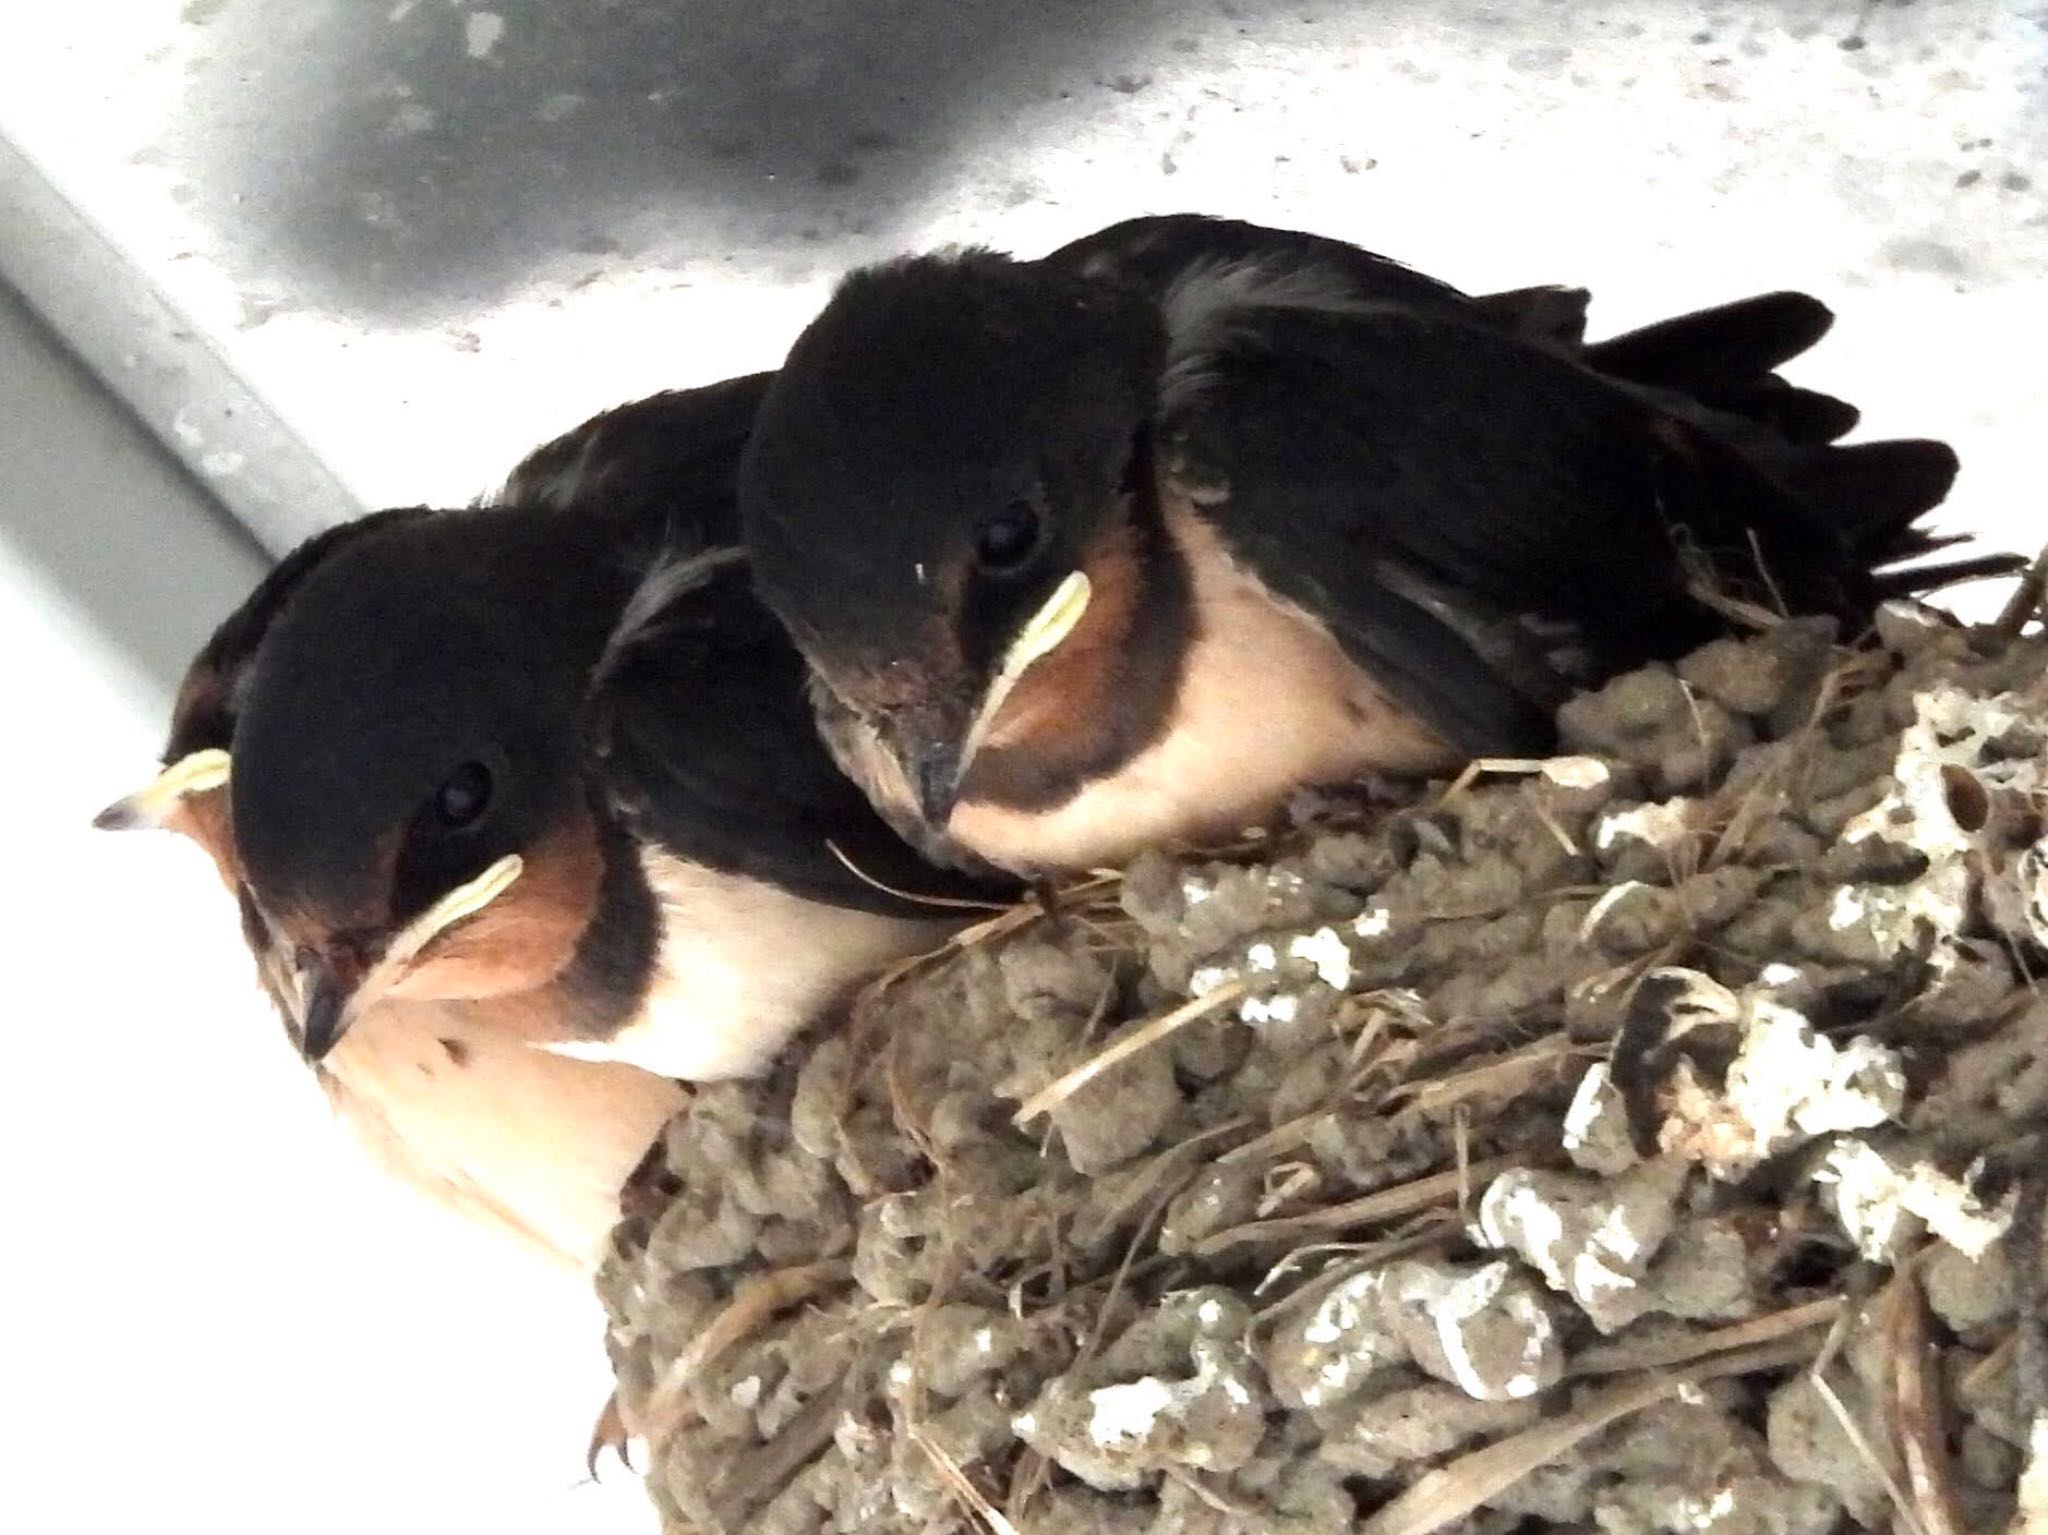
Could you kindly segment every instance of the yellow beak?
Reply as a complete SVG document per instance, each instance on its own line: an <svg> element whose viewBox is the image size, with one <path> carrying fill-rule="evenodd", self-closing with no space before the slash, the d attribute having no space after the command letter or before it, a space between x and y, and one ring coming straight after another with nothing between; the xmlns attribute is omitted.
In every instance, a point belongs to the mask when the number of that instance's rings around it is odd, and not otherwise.
<svg viewBox="0 0 2048 1535"><path fill-rule="evenodd" d="M229 781L231 761L228 751L212 748L192 753L165 767L150 784L106 807L93 820L98 829L117 830L162 827L184 797L224 786Z"/></svg>

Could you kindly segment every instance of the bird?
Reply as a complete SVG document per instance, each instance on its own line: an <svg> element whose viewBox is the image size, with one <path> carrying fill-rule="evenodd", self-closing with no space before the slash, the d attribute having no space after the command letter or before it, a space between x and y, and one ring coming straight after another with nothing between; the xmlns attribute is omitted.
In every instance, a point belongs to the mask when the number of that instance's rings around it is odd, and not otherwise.
<svg viewBox="0 0 2048 1535"><path fill-rule="evenodd" d="M887 963L933 946L1009 887L929 868L896 837L828 758L806 699L802 660L750 591L737 547L732 475L765 380L757 376L620 406L528 455L497 494L476 508L384 510L317 534L282 561L199 651L178 693L160 775L101 814L105 828L167 827L197 841L234 897L261 983L333 1105L377 1161L461 1211L582 1272L601 1262L620 1214L620 1192L697 1081L762 1069L785 1040Z"/></svg>
<svg viewBox="0 0 2048 1535"><path fill-rule="evenodd" d="M1545 286L1475 297L1380 255L1320 236L1195 215L1131 219L1032 261L977 247L900 257L852 272L798 337L766 392L739 470L739 513L757 588L809 660L825 737L892 824L936 860L1037 878L1121 864L1149 845L1235 838L1304 787L1447 774L1478 758L1537 756L1554 744L1553 711L1572 692L1649 661L1675 658L1747 615L1825 612L1860 631L1882 597L2013 567L2003 555L1904 572L1885 568L1948 544L1917 526L1957 473L1954 452L1932 440L1838 444L1858 418L1853 405L1788 384L1776 370L1820 340L1833 316L1810 295L1768 292L1588 344L1585 290Z"/></svg>

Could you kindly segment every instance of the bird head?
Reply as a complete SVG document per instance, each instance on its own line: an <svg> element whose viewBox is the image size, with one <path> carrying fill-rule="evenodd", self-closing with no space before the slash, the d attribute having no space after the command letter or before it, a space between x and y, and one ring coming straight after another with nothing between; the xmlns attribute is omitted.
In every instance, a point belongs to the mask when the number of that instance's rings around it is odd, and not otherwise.
<svg viewBox="0 0 2048 1535"><path fill-rule="evenodd" d="M1081 694L1113 677L1139 595L1143 540L1132 525L1131 502L1149 494L1149 444L1164 337L1155 306L1138 294L978 251L905 260L852 275L800 339L767 395L740 472L741 511L758 588L795 637L821 682L874 732L927 821L943 828L956 802L1002 771L1005 748L1086 705Z"/></svg>
<svg viewBox="0 0 2048 1535"><path fill-rule="evenodd" d="M429 515L421 508L400 508L377 512L333 527L304 541L267 574L245 601L219 625L189 666L174 701L162 769L149 784L109 805L94 818L95 827L105 830L162 829L186 835L208 853L229 891L244 895L230 823L228 784L235 723L254 660L271 624L303 579L336 549L388 525Z"/></svg>
<svg viewBox="0 0 2048 1535"><path fill-rule="evenodd" d="M234 846L247 896L309 1060L324 1057L362 1010L382 998L428 1000L503 996L540 987L566 969L597 909L607 848L579 770L577 715L583 688L632 577L597 552L581 553L561 514L493 511L438 513L351 543L306 577L269 630L241 693L228 789Z"/></svg>

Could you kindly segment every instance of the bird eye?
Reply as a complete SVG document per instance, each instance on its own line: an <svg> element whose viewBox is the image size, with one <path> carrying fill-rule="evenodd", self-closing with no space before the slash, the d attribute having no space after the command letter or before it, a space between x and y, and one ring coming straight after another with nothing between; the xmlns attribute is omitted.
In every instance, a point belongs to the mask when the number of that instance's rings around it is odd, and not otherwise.
<svg viewBox="0 0 2048 1535"><path fill-rule="evenodd" d="M471 761L456 768L434 793L433 810L441 825L451 830L459 830L473 824L489 805L493 785L491 773L482 763Z"/></svg>
<svg viewBox="0 0 2048 1535"><path fill-rule="evenodd" d="M1007 574L1020 569L1040 548L1044 529L1043 516L1031 502L1020 499L1010 503L984 520L977 532L975 543L975 559L981 569L992 574Z"/></svg>

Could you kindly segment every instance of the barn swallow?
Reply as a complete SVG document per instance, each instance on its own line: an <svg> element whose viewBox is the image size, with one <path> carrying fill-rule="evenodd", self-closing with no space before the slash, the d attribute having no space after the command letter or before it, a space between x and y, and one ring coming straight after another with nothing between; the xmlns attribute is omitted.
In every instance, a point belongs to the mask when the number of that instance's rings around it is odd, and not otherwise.
<svg viewBox="0 0 2048 1535"><path fill-rule="evenodd" d="M1187 216L1124 223L1034 262L979 249L900 259L851 274L796 343L767 393L740 472L740 509L758 587L811 661L834 750L889 817L929 851L1033 873L1115 864L1154 842L1235 836L1304 785L1443 772L1477 755L1532 755L1550 745L1552 710L1572 690L1655 658L1678 656L1721 629L1731 600L1837 616L1859 629L1881 595L1917 584L1877 568L1937 547L1914 523L1944 497L1957 465L1946 445L1917 441L1835 446L1854 408L1784 383L1775 370L1819 339L1832 318L1816 299L1771 293L1587 345L1582 290L1536 287L1477 299L1380 256L1312 236ZM1947 574L2005 569L1992 559Z"/></svg>
<svg viewBox="0 0 2048 1535"><path fill-rule="evenodd" d="M523 1036L471 1007L389 1002L367 1009L347 1038L312 1068L319 1086L373 1163L452 1210L565 1266L585 1270L597 1262L618 1215L620 1185L685 1100L681 1086L626 1065L570 1059L545 1050L547 1038L530 1027ZM240 698L267 627L301 577L341 544L414 512L396 511L356 519L307 541L277 567L218 629L188 668L175 702L161 772L148 786L102 811L97 824L112 829L159 827L187 835L209 857L237 907L262 987L277 1007L297 1048L290 967L272 945L242 874L229 820L227 783Z"/></svg>
<svg viewBox="0 0 2048 1535"><path fill-rule="evenodd" d="M386 511L319 535L283 562L202 650L181 689L161 776L102 815L101 825L166 825L198 840L236 896L261 979L340 1110L381 1159L466 1210L584 1266L596 1260L619 1213L619 1189L684 1098L676 1081L755 1070L784 1038L882 964L935 943L995 888L929 869L893 836L826 755L805 697L803 662L751 594L734 548L733 468L764 380L754 378L626 406L537 451L481 509Z"/></svg>

